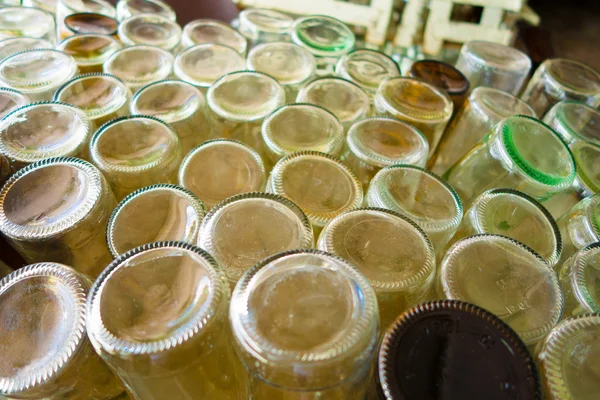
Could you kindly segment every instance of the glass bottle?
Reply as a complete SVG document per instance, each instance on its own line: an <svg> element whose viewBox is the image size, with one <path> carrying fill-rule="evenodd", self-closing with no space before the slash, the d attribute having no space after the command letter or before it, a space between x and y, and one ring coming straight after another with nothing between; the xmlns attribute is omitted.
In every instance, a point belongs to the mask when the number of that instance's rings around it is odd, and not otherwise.
<svg viewBox="0 0 600 400"><path fill-rule="evenodd" d="M129 102L131 95L129 88L122 81L116 77L108 74L98 73L90 74L80 75L68 82L56 91L55 96L55 101L71 104L83 110L90 120L93 126L93 132L109 121L129 114Z"/></svg>
<svg viewBox="0 0 600 400"><path fill-rule="evenodd" d="M434 283L435 269L435 253L432 245L426 234L412 221L396 212L375 208L362 208L340 214L325 226L319 237L317 246L319 250L325 251L351 261L369 281L377 296L381 330L387 329L398 316L409 308L423 301Z"/></svg>
<svg viewBox="0 0 600 400"><path fill-rule="evenodd" d="M430 156L434 153L453 112L453 103L446 93L431 84L411 78L398 77L384 80L380 85L374 100L374 105L376 112L382 115L396 118L415 126L427 139L429 144Z"/></svg>
<svg viewBox="0 0 600 400"><path fill-rule="evenodd" d="M82 34L72 36L67 38L60 43L57 48L73 57L78 66L80 74L97 73L101 73L105 62L115 53L123 47L118 40L111 36L98 34Z"/></svg>
<svg viewBox="0 0 600 400"><path fill-rule="evenodd" d="M247 145L237 141L226 139L216 139L206 142L190 152L184 159L179 169L178 181L180 186L184 187L192 192L202 200L208 210L225 199L241 193L264 191L266 178L265 173L265 167L259 154Z"/></svg>
<svg viewBox="0 0 600 400"><path fill-rule="evenodd" d="M232 339L227 317L230 293L223 271L208 253L192 245L179 242L158 242L139 247L119 257L108 266L92 287L87 305L88 316L87 333L95 349L124 382L135 399L169 400L174 399L197 399L226 400L245 397L242 367L236 359L231 344Z"/></svg>
<svg viewBox="0 0 600 400"><path fill-rule="evenodd" d="M384 168L378 172L370 183L366 198L366 204L370 207L379 207L392 210L405 216L415 222L428 236L439 254L455 233L459 226L463 216L463 207L460 199L452 187L436 175L417 166L403 165L394 165Z"/></svg>
<svg viewBox="0 0 600 400"><path fill-rule="evenodd" d="M375 293L364 276L344 259L322 252L313 250L296 250L279 254L262 261L246 273L233 292L230 317L234 338L234 345L247 371L250 391L249 398L298 400L312 398L357 400L365 398L378 337L378 311Z"/></svg>
<svg viewBox="0 0 600 400"><path fill-rule="evenodd" d="M10 161L12 173L32 163L52 157L64 156L87 157L87 145L88 145L92 129L89 119L81 109L68 104L53 102L41 102L28 104L13 111L0 121L0 153L7 157Z"/></svg>
<svg viewBox="0 0 600 400"><path fill-rule="evenodd" d="M340 58L336 66L336 75L346 79L360 86L368 95L371 100L373 100L380 84L386 79L400 76L400 71L397 63L391 58L385 54L374 50L364 49L357 49Z"/></svg>
<svg viewBox="0 0 600 400"><path fill-rule="evenodd" d="M172 7L167 2L159 0L119 0L116 5L117 17L117 21L122 21L134 15L141 14L152 14L167 17L173 21L176 21L176 14Z"/></svg>
<svg viewBox="0 0 600 400"><path fill-rule="evenodd" d="M9 56L13 54L21 52L26 50L37 49L51 48L54 46L50 42L44 39L31 38L30 37L19 37L14 37L0 40L0 62Z"/></svg>
<svg viewBox="0 0 600 400"><path fill-rule="evenodd" d="M278 253L294 249L306 249L314 247L313 233L309 220L299 207L291 201L283 197L267 193L254 192L241 194L230 197L213 207L202 222L198 238L198 245L212 254L225 272L232 287L236 284L248 269L263 259Z"/></svg>
<svg viewBox="0 0 600 400"><path fill-rule="evenodd" d="M566 214L557 220L563 242L563 250L561 259L557 265L559 266L575 253L583 248L596 242L600 241L600 194L595 195L582 200Z"/></svg>
<svg viewBox="0 0 600 400"><path fill-rule="evenodd" d="M555 327L540 347L538 357L541 378L543 382L547 400L592 400L596 397L600 390L597 367L598 363L597 355L600 350L600 314L585 314L577 317L567 319Z"/></svg>
<svg viewBox="0 0 600 400"><path fill-rule="evenodd" d="M299 88L304 84L315 74L316 66L316 62L314 57L309 51L302 47L292 43L273 42L261 44L255 47L249 52L247 60L247 68L250 70L260 71L269 75L276 79L284 88L286 92L286 99L289 104L295 101Z"/></svg>
<svg viewBox="0 0 600 400"><path fill-rule="evenodd" d="M6 87L18 90L25 94L33 101L46 101L51 100L56 89L71 79L77 74L78 70L76 62L73 57L61 51L53 49L33 49L10 55L0 63L0 84Z"/></svg>
<svg viewBox="0 0 600 400"><path fill-rule="evenodd" d="M92 164L76 158L56 157L46 159L29 165L15 173L7 182L0 193L0 231L8 240L11 245L28 263L43 262L56 262L68 264L80 272L93 277L97 276L106 266L112 258L106 244L106 226L110 213L116 205L114 197L103 175Z"/></svg>
<svg viewBox="0 0 600 400"><path fill-rule="evenodd" d="M296 101L300 103L309 103L317 105L333 113L340 121L344 127L345 133L356 122L366 117L370 111L370 102L366 93L357 85L345 79L327 76L316 79L310 82L300 89Z"/></svg>
<svg viewBox="0 0 600 400"><path fill-rule="evenodd" d="M559 279L565 298L564 316L569 317L589 312L600 313L600 242L596 242L581 249L566 261L557 271L559 274Z"/></svg>
<svg viewBox="0 0 600 400"><path fill-rule="evenodd" d="M103 0L57 0L56 7L56 11L57 31L58 41L60 41L67 37L72 35L72 33L65 25L65 19L72 14L83 13L95 13L105 15L114 19L116 16L116 10L114 6L107 1Z"/></svg>
<svg viewBox="0 0 600 400"><path fill-rule="evenodd" d="M177 241L186 243L195 244L197 239L200 224L205 215L205 209L201 200L188 190L171 184L157 184L140 189L132 193L120 202L113 212L109 220L107 230L107 240L109 249L115 258L130 250L148 243L166 241Z"/></svg>
<svg viewBox="0 0 600 400"><path fill-rule="evenodd" d="M0 395L13 399L87 399L110 400L125 390L122 384L95 352L85 333L86 317L86 300L91 281L64 264L46 262L26 266L0 280L0 322L4 328L0 332L2 359L2 377L0 381Z"/></svg>
<svg viewBox="0 0 600 400"><path fill-rule="evenodd" d="M0 39L3 39L22 36L46 40L52 44L56 44L56 30L53 16L49 13L41 9L26 7L2 7L0 10Z"/></svg>
<svg viewBox="0 0 600 400"><path fill-rule="evenodd" d="M499 187L518 189L539 200L544 200L570 187L575 179L576 169L573 157L567 145L555 131L543 123L531 117L516 115L502 120L467 154L445 173L444 177L458 193L464 202L468 202L486 190Z"/></svg>
<svg viewBox="0 0 600 400"><path fill-rule="evenodd" d="M177 175L177 170L182 159L181 148L177 135L166 123L154 117L135 115L127 117L122 117L109 122L96 131L91 140L90 147L91 158L94 164L103 172L115 193L116 199L120 201L132 192L143 187L160 183L176 183Z"/></svg>
<svg viewBox="0 0 600 400"><path fill-rule="evenodd" d="M174 73L180 79L196 86L205 94L210 86L218 79L224 75L237 71L243 71L246 67L246 61L237 51L232 48L214 43L208 43L192 46L181 52L175 57L174 66Z"/></svg>
<svg viewBox="0 0 600 400"><path fill-rule="evenodd" d="M530 346L542 339L561 318L563 310L563 296L556 274L541 256L520 242L501 235L484 234L467 237L457 242L449 249L441 263L438 293L446 298L465 301L485 308L503 320L515 330L526 344Z"/></svg>
<svg viewBox="0 0 600 400"><path fill-rule="evenodd" d="M536 115L528 104L510 94L497 89L485 87L477 87L471 93L446 130L435 153L429 162L429 168L438 175L443 175L453 165L465 155L482 139L490 132L495 125L503 119L515 115L523 115L536 118Z"/></svg>
<svg viewBox="0 0 600 400"><path fill-rule="evenodd" d="M386 333L379 351L377 380L379 398L383 400L418 399L434 399L440 396L450 399L487 399L491 400L510 399L533 400L541 399L542 394L536 365L527 348L513 330L493 314L481 308L464 302L444 300L426 303L415 307L402 315Z"/></svg>
<svg viewBox="0 0 600 400"><path fill-rule="evenodd" d="M91 34L117 36L119 22L117 20L106 15L88 12L82 12L69 15L64 20L65 28L69 31L65 36L85 34Z"/></svg>
<svg viewBox="0 0 600 400"><path fill-rule="evenodd" d="M239 17L239 32L247 38L251 45L257 45L262 43L277 42L290 42L290 34L294 20L291 16L278 11L264 8L249 8L240 12Z"/></svg>
<svg viewBox="0 0 600 400"><path fill-rule="evenodd" d="M181 38L182 30L180 26L174 21L166 16L151 14L136 14L122 21L119 25L118 31L119 37L125 46L142 45L152 45L174 53L178 51Z"/></svg>
<svg viewBox="0 0 600 400"><path fill-rule="evenodd" d="M15 110L21 107L30 103L30 101L28 97L20 92L9 88L0 88L0 120Z"/></svg>
<svg viewBox="0 0 600 400"><path fill-rule="evenodd" d="M342 159L357 175L362 184L365 191L375 175L383 168L397 164L404 164L424 167L428 157L429 149L427 139L413 126L398 120L385 117L372 117L360 121L351 126L346 139L346 149Z"/></svg>
<svg viewBox="0 0 600 400"><path fill-rule="evenodd" d="M167 122L177 134L182 148L182 152L185 156L189 151L211 138L211 128L205 112L205 100L201 92L191 84L177 80L166 80L150 84L137 91L131 103L131 115L146 115L153 116Z"/></svg>
<svg viewBox="0 0 600 400"><path fill-rule="evenodd" d="M167 51L153 46L141 45L137 45L121 49L115 53L105 62L103 70L106 73L116 76L126 83L133 92L151 83L167 79L171 75L174 59L172 54Z"/></svg>
<svg viewBox="0 0 600 400"><path fill-rule="evenodd" d="M531 79L521 98L529 104L539 116L544 115L553 106L560 101L565 99L576 100L586 103L593 107L600 105L600 73L590 66L577 61L566 59L547 59L540 65Z"/></svg>
<svg viewBox="0 0 600 400"><path fill-rule="evenodd" d="M183 49L199 44L213 43L226 46L234 49L245 58L248 44L246 38L239 33L234 29L225 23L220 21L207 19L199 19L188 23L184 26L181 41Z"/></svg>
<svg viewBox="0 0 600 400"><path fill-rule="evenodd" d="M485 86L501 90L516 96L519 94L531 69L531 59L524 53L514 48L496 43L481 41L472 41L464 44L461 49L455 67L463 73L470 82L471 90L480 86ZM540 111L533 108L540 116Z"/></svg>

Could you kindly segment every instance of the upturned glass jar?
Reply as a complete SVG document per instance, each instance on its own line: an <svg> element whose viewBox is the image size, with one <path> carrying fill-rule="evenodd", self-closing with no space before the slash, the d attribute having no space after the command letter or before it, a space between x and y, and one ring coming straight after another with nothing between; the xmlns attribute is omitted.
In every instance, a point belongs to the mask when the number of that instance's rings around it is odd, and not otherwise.
<svg viewBox="0 0 600 400"><path fill-rule="evenodd" d="M401 121L385 117L371 117L355 123L350 129L346 138L346 150L342 159L356 174L361 182L365 191L375 175L383 168L397 164L404 164L424 167L428 157L429 149L427 139L414 127Z"/></svg>
<svg viewBox="0 0 600 400"><path fill-rule="evenodd" d="M318 239L318 249L331 253L350 261L364 274L374 289L378 300L381 330L385 331L400 314L424 300L433 286L435 273L435 251L426 234L412 221L396 212L375 208L362 208L340 214L325 226Z"/></svg>
<svg viewBox="0 0 600 400"><path fill-rule="evenodd" d="M129 114L129 102L131 95L129 88L122 81L116 77L108 74L97 73L93 74L80 75L68 82L56 91L55 96L55 101L66 103L77 107L83 110L93 125L93 132L104 124L109 121Z"/></svg>
<svg viewBox="0 0 600 400"><path fill-rule="evenodd" d="M5 328L0 333L2 364L0 383L0 395L13 399L79 399L92 398L100 400L109 400L125 390L122 384L95 352L85 333L87 293L91 284L88 278L81 275L66 265L46 262L24 267L0 280L0 321Z"/></svg>
<svg viewBox="0 0 600 400"><path fill-rule="evenodd" d="M467 154L445 173L444 177L457 192L465 203L487 190L491 188L503 187L516 189L524 192L539 200L544 200L568 188L572 185L576 175L576 169L573 156L564 140L552 129L543 123L531 117L516 115L502 120Z"/></svg>
<svg viewBox="0 0 600 400"><path fill-rule="evenodd" d="M136 14L122 21L119 25L118 31L119 37L125 46L141 45L152 45L174 53L178 51L181 38L182 30L180 26L173 20L166 16L151 14Z"/></svg>
<svg viewBox="0 0 600 400"><path fill-rule="evenodd" d="M57 35L59 41L67 37L72 35L72 33L65 25L65 19L72 14L83 13L95 13L105 15L111 18L116 18L116 10L114 6L107 1L103 0L57 0L56 7Z"/></svg>
<svg viewBox="0 0 600 400"><path fill-rule="evenodd" d="M470 82L471 89L481 86L489 87L501 90L516 96L519 94L531 69L531 59L524 53L514 48L496 43L481 41L472 41L464 44L461 49L458 59L455 65L457 69L463 73Z"/></svg>
<svg viewBox="0 0 600 400"><path fill-rule="evenodd" d="M117 33L119 24L117 20L106 15L88 12L82 12L69 15L64 20L64 25L71 35L89 34L108 35L118 38Z"/></svg>
<svg viewBox="0 0 600 400"><path fill-rule="evenodd" d="M0 153L7 157L10 161L12 173L29 164L52 157L64 156L87 157L87 149L92 129L89 119L81 109L68 104L55 102L30 103L15 110L3 118L0 122Z"/></svg>
<svg viewBox="0 0 600 400"><path fill-rule="evenodd" d="M526 103L510 94L497 89L485 87L477 87L471 93L462 107L449 125L442 138L435 153L428 163L429 167L434 173L442 175L473 148L476 144L490 132L495 125L503 119L515 115L523 115L535 118L535 114L531 107Z"/></svg>
<svg viewBox="0 0 600 400"><path fill-rule="evenodd" d="M560 101L565 99L576 100L586 103L593 107L600 105L600 73L590 66L577 61L566 59L548 59L540 65L531 79L521 98L532 106L537 115L542 116L553 106Z"/></svg>
<svg viewBox="0 0 600 400"><path fill-rule="evenodd" d="M575 253L583 248L596 242L600 241L600 193L593 196L583 199L565 215L558 219L557 223L559 227L563 241L563 250L560 262L557 265L559 266Z"/></svg>
<svg viewBox="0 0 600 400"><path fill-rule="evenodd" d="M114 197L103 175L90 163L74 158L57 157L48 158L30 165L20 170L9 179L0 192L0 231L7 239L13 248L29 263L50 261L68 264L77 270L92 277L96 277L112 258L106 244L106 226L110 213L116 204Z"/></svg>
<svg viewBox="0 0 600 400"><path fill-rule="evenodd" d="M295 400L313 398L356 400L365 398L378 337L378 311L375 293L364 276L345 260L327 253L311 250L296 250L279 254L262 261L246 273L233 292L230 310L230 317L234 338L234 345L248 373L249 398Z"/></svg>
<svg viewBox="0 0 600 400"><path fill-rule="evenodd" d="M106 73L116 76L126 83L133 92L151 83L167 79L172 73L174 59L172 54L167 51L153 46L141 45L137 45L121 49L115 53L105 62L103 70Z"/></svg>
<svg viewBox="0 0 600 400"><path fill-rule="evenodd" d="M239 17L239 32L247 38L251 45L257 45L262 43L277 42L290 42L290 34L294 20L291 16L278 11L264 8L249 8L240 12Z"/></svg>
<svg viewBox="0 0 600 400"><path fill-rule="evenodd" d="M22 36L20 37L16 37L0 40L0 61L4 60L4 59L13 54L21 52L26 50L37 49L51 48L54 46L50 42L44 39L31 38Z"/></svg>
<svg viewBox="0 0 600 400"><path fill-rule="evenodd" d="M56 29L53 16L49 13L39 8L21 7L4 7L0 9L0 39L3 39L22 36L46 40L53 45L56 43Z"/></svg>
<svg viewBox="0 0 600 400"><path fill-rule="evenodd" d="M0 84L6 87L18 90L29 97L33 101L46 101L51 100L56 89L71 79L77 74L78 70L77 64L73 57L61 51L53 49L33 49L10 55L0 63Z"/></svg>
<svg viewBox="0 0 600 400"><path fill-rule="evenodd" d="M178 242L159 242L139 247L121 256L110 264L92 286L87 304L87 333L95 349L123 381L135 399L169 400L174 399L205 399L223 400L246 398L242 368L233 351L231 334L227 318L230 293L223 271L209 254L195 246Z"/></svg>
<svg viewBox="0 0 600 400"><path fill-rule="evenodd" d="M207 19L199 19L188 23L184 26L181 41L183 48L187 48L197 44L213 43L230 47L234 49L245 58L248 44L246 38L239 33L234 29L225 23L220 21Z"/></svg>
<svg viewBox="0 0 600 400"><path fill-rule="evenodd" d="M600 313L600 242L596 242L580 250L567 260L557 271L565 299L565 307L564 316L569 317L589 312Z"/></svg>
<svg viewBox="0 0 600 400"><path fill-rule="evenodd" d="M263 259L278 253L294 249L305 249L312 248L314 242L312 229L309 220L299 207L291 201L283 197L267 193L259 193L255 192L237 195L230 197L213 207L202 222L198 239L198 245L211 253L225 272L232 287L236 284L248 269Z"/></svg>
<svg viewBox="0 0 600 400"><path fill-rule="evenodd" d="M354 50L348 54L341 57L336 66L335 74L360 86L368 95L371 100L373 100L380 84L386 79L401 76L400 71L397 63L391 58L385 54L374 50L363 49Z"/></svg>
<svg viewBox="0 0 600 400"><path fill-rule="evenodd" d="M114 192L117 200L121 200L134 191L143 187L160 183L176 183L178 168L182 158L181 147L178 137L169 125L154 117L134 115L113 120L104 125L93 135L90 145L91 160L104 173Z"/></svg>
<svg viewBox="0 0 600 400"><path fill-rule="evenodd" d="M341 78L327 76L316 79L305 85L299 92L296 101L300 103L309 103L317 105L333 113L341 122L346 132L356 122L366 117L370 111L370 103L369 98L365 92L357 85L345 79Z"/></svg>
<svg viewBox="0 0 600 400"><path fill-rule="evenodd" d="M385 79L379 86L374 102L374 106L377 113L402 120L416 127L428 139L430 154L432 156L453 113L453 103L446 93L431 84L411 78L399 77Z"/></svg>
<svg viewBox="0 0 600 400"><path fill-rule="evenodd" d="M81 74L94 73L101 73L105 62L115 53L123 47L118 40L111 36L99 34L92 34L90 33L71 36L63 40L57 47L60 50L73 57L78 67Z"/></svg>
<svg viewBox="0 0 600 400"><path fill-rule="evenodd" d="M56 4L57 0L17 0L17 4L20 1L21 5L27 7L32 7L39 8L49 13L54 15L56 12ZM6 3L6 1L3 2Z"/></svg>
<svg viewBox="0 0 600 400"><path fill-rule="evenodd" d="M264 191L266 178L265 173L265 167L259 154L247 145L237 141L226 139L217 139L206 142L192 151L186 156L181 164L178 177L179 185L191 191L202 200L208 210L225 199L241 193Z"/></svg>
<svg viewBox="0 0 600 400"><path fill-rule="evenodd" d="M13 111L21 107L30 103L30 101L28 97L20 92L9 88L0 88L0 120Z"/></svg>
<svg viewBox="0 0 600 400"><path fill-rule="evenodd" d="M172 7L166 2L159 0L119 0L116 5L117 17L118 21L122 21L134 15L141 14L151 14L164 16L174 21L176 20L176 14Z"/></svg>

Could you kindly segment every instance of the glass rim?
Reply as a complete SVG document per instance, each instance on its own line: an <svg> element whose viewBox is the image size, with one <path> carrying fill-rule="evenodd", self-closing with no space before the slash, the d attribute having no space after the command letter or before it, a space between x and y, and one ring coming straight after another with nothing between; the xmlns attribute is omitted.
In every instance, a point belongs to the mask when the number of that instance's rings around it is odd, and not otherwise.
<svg viewBox="0 0 600 400"><path fill-rule="evenodd" d="M300 17L295 20L291 28L291 36L292 42L301 46L309 50L313 55L323 57L334 57L346 54L354 47L356 40L354 32L342 21L332 16L317 14ZM334 24L341 29L350 41L341 48L337 48L324 45L312 44L308 39L299 33L299 26L309 20L318 20L327 21Z"/></svg>
<svg viewBox="0 0 600 400"><path fill-rule="evenodd" d="M183 50L176 55L174 59L173 66L174 74L181 80L202 88L207 89L217 80L224 75L217 76L214 80L211 78L201 81L190 75L182 66L182 59L195 51L207 48L215 48L232 52L230 54L233 58L233 53L237 59L241 69L228 72L242 71L246 69L246 61L236 49L226 45L215 43L202 43L200 44L196 44Z"/></svg>
<svg viewBox="0 0 600 400"><path fill-rule="evenodd" d="M117 76L127 84L138 85L146 85L152 82L158 78L166 78L171 72L173 68L174 56L168 51L156 46L141 44L122 48L111 54L105 62L103 70L107 73ZM114 73L112 66L116 59L129 52L137 51L139 50L153 52L159 54L163 60L168 59L167 65L168 69L160 65L156 68L151 77L147 77L143 79L133 77L129 77L126 79Z"/></svg>
<svg viewBox="0 0 600 400"><path fill-rule="evenodd" d="M573 285L574 293L578 301L578 303L586 308L586 312L600 313L600 303L593 298L588 288L585 271L588 265L589 257L598 254L600 255L600 242L595 242L583 248L575 253L573 261L573 268L570 275L570 280Z"/></svg>
<svg viewBox="0 0 600 400"><path fill-rule="evenodd" d="M474 40L463 44L460 51L461 55L466 54L465 60L466 62L475 63L482 67L490 66L494 68L510 72L516 72L523 71L526 67L528 71L532 64L530 57L523 52L513 47L498 43L482 40ZM472 51L473 46L478 46L501 48L510 51L514 58L509 65L499 63L495 61L485 59L475 52Z"/></svg>
<svg viewBox="0 0 600 400"><path fill-rule="evenodd" d="M596 95L600 89L600 72L593 67L584 62L566 57L560 57L556 58L551 58L544 61L539 67L544 67L545 76L550 79L549 80L550 85L556 90L566 90L570 92L574 92L589 95ZM596 80L596 88L588 91L582 91L583 88L579 87L575 87L564 81L559 81L555 75L549 71L549 66L558 63L566 63L578 66L595 76Z"/></svg>
<svg viewBox="0 0 600 400"><path fill-rule="evenodd" d="M374 85L363 82L359 82L350 76L347 71L346 64L352 56L358 53L367 53L375 55L380 58L385 60L390 64L387 66L393 66L394 72L398 72L396 77L402 76L398 63L390 56L380 51L366 48L355 48L341 57L337 62L335 66L335 71L337 75L358 85L363 89L367 88L372 91L376 91L379 85L378 83Z"/></svg>
<svg viewBox="0 0 600 400"><path fill-rule="evenodd" d="M556 121L561 129L555 129L559 135L562 133L562 128L569 137L562 137L566 142L570 142L572 140L582 140L596 145L600 145L600 138L595 142L581 135L571 124L566 118L565 111L565 107L573 107L583 109L588 113L594 115L600 120L600 111L581 101L575 100L567 99L561 101L553 106L551 111L547 112L550 116L552 109L555 113L552 121Z"/></svg>
<svg viewBox="0 0 600 400"><path fill-rule="evenodd" d="M122 20L118 25L118 35L121 41L126 45L144 44L131 39L131 35L125 33L128 26L132 21L143 20L147 20L151 23L155 23L157 22L166 24L173 29L174 37L167 38L163 42L151 44L153 46L162 48L169 51L175 50L180 43L183 30L181 26L175 21L164 15L153 13L139 13L131 15L127 18ZM165 45L170 40L174 42L170 45ZM173 40L175 37L178 40Z"/></svg>
<svg viewBox="0 0 600 400"><path fill-rule="evenodd" d="M66 48L67 44L78 40L92 37L106 39L107 43L112 42L107 46L116 46L114 52L106 54L104 54L90 60L82 60L80 57L76 58L72 55L65 52L65 54L69 54L75 61L78 66L90 66L101 65L105 62L114 54L123 48L122 44L113 36L105 34L91 33L87 33L83 34L76 34L68 37L59 42L56 48L63 52Z"/></svg>
<svg viewBox="0 0 600 400"><path fill-rule="evenodd" d="M118 28L119 23L115 17L108 16L108 15L95 12L86 11L80 12L70 14L65 17L64 21L64 25L68 30L76 35L81 34L88 34L92 33L106 35L113 35L117 34ZM115 27L114 31L106 33L102 33L88 32L83 33L79 32L67 23L67 19L72 16L99 16L106 19L111 20L115 22Z"/></svg>
<svg viewBox="0 0 600 400"><path fill-rule="evenodd" d="M149 115L150 116L160 119L169 124L178 122L188 118L203 108L205 104L204 96L196 86L186 81L178 79L164 79L149 83L138 89L131 99L130 108L132 115L146 115L138 112L137 107L137 103L144 92L159 85L176 85L185 86L193 91L199 100L198 108L188 110L188 111L175 120L171 118L167 118L167 114L155 114L159 116Z"/></svg>
<svg viewBox="0 0 600 400"><path fill-rule="evenodd" d="M272 74L270 75L278 80L281 85L296 85L308 81L314 74L317 67L317 62L313 55L305 48L294 43L274 41L270 42L261 43L255 46L248 52L246 66L248 70L259 70L254 59L259 52L278 46L280 48L287 48L287 50L296 50L302 54L302 58L308 62L309 69L307 73L300 77L295 79L286 79L282 77L278 77ZM289 55L290 51L285 52ZM287 57L288 61L291 57Z"/></svg>
<svg viewBox="0 0 600 400"><path fill-rule="evenodd" d="M278 34L279 33L290 33L294 20L290 15L284 13L277 10L267 8L255 7L242 10L239 14L240 25L243 26L244 25L259 32L272 33ZM258 12L265 12L272 15L276 14L279 16L289 18L289 27L286 29L277 29L275 28L257 24L252 21L248 18L248 14Z"/></svg>
<svg viewBox="0 0 600 400"><path fill-rule="evenodd" d="M8 87L2 86L4 87L0 87L0 93L4 92L8 92L12 94L15 94L24 98L28 100L28 96L20 91L19 90ZM27 103L20 106L21 107L31 103Z"/></svg>
<svg viewBox="0 0 600 400"><path fill-rule="evenodd" d="M189 43L198 44L206 44L212 42L196 43L191 37L190 32L194 30L198 26L203 25L212 26L216 26L220 28L224 28L227 32L231 33L233 37L235 37L240 45L239 49L234 49L241 55L245 54L248 49L248 39L225 22L219 20L207 18L199 18L201 19L196 19L189 22L183 27L182 34L182 42L185 47L190 47Z"/></svg>

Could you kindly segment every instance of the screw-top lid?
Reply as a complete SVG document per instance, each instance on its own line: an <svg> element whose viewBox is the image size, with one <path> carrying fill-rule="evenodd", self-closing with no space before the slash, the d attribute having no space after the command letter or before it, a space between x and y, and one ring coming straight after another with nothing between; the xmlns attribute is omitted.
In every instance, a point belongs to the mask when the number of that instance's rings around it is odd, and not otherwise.
<svg viewBox="0 0 600 400"><path fill-rule="evenodd" d="M58 45L58 49L73 57L78 65L83 67L88 66L94 66L101 65L116 52L122 48L122 44L112 36L99 34L82 34L68 37Z"/></svg>
<svg viewBox="0 0 600 400"><path fill-rule="evenodd" d="M169 17L155 14L136 14L126 19L120 23L118 28L119 36L124 45L129 46L140 44L150 45L171 51L179 44L182 33L181 27Z"/></svg>
<svg viewBox="0 0 600 400"><path fill-rule="evenodd" d="M0 40L0 60L3 60L9 56L13 54L21 52L27 50L36 49L51 48L54 46L48 40L44 39L20 36L21 37L14 37Z"/></svg>
<svg viewBox="0 0 600 400"><path fill-rule="evenodd" d="M173 55L167 51L158 47L143 45L136 45L119 50L112 55L104 65L104 72L115 75L129 85L135 87L140 87L166 78L172 73L173 59Z"/></svg>
<svg viewBox="0 0 600 400"><path fill-rule="evenodd" d="M61 13L60 7L64 7L67 9L67 13L70 14L86 12L103 14L112 18L116 18L116 10L114 6L107 1L103 0L60 0L59 6L57 12Z"/></svg>
<svg viewBox="0 0 600 400"><path fill-rule="evenodd" d="M476 65L481 68L492 68L496 70L503 70L509 72L519 72L531 69L531 60L527 55L513 47L491 42L481 41L470 41L463 45L460 52L460 58L457 67L460 71L460 62L464 62Z"/></svg>
<svg viewBox="0 0 600 400"><path fill-rule="evenodd" d="M377 51L365 49L357 49L340 58L336 67L336 74L353 82L358 85L370 94L374 94L382 81L388 78L396 77L400 76L400 71L398 65L395 61L385 54Z"/></svg>
<svg viewBox="0 0 600 400"><path fill-rule="evenodd" d="M68 15L64 20L65 27L75 34L89 34L112 35L116 35L119 24L117 20L109 16L98 13L86 12L76 13Z"/></svg>
<svg viewBox="0 0 600 400"><path fill-rule="evenodd" d="M232 72L244 70L246 65L246 61L235 49L214 43L207 43L205 44L195 45L183 51L176 56L174 64L174 71L178 78L200 87L207 88L211 86L213 82L222 76Z"/></svg>
<svg viewBox="0 0 600 400"><path fill-rule="evenodd" d="M503 119L518 114L536 118L536 115L532 108L525 102L509 93L498 89L480 86L472 90L469 99L469 103L472 109L481 114L484 120L489 121L491 126Z"/></svg>
<svg viewBox="0 0 600 400"><path fill-rule="evenodd" d="M259 44L249 52L247 60L247 66L249 70L254 70L266 73L278 80L283 85L294 85L299 84L307 80L315 73L316 63L314 56L306 49L293 43L275 42Z"/></svg>
<svg viewBox="0 0 600 400"><path fill-rule="evenodd" d="M187 48L197 44L215 43L233 48L242 55L246 53L247 47L247 39L230 26L220 21L207 19L200 19L188 23L183 29L182 42L183 46Z"/></svg>
<svg viewBox="0 0 600 400"><path fill-rule="evenodd" d="M168 123L172 123L183 120L190 117L194 113L202 111L205 103L202 93L194 86L186 82L175 80L167 80L152 83L138 90L131 102L131 115L147 115L156 117ZM206 127L202 127L196 126L197 129L206 129Z"/></svg>
<svg viewBox="0 0 600 400"><path fill-rule="evenodd" d="M577 101L569 100L565 100L558 103L548 112L544 118L544 122L553 128L568 144L578 140L581 140L600 145L600 112L584 103Z"/></svg>
<svg viewBox="0 0 600 400"><path fill-rule="evenodd" d="M3 38L24 36L49 40L55 40L54 31L55 33L55 24L54 19L51 14L41 9L32 7L4 7L0 9L0 37Z"/></svg>
<svg viewBox="0 0 600 400"><path fill-rule="evenodd" d="M174 21L176 20L176 14L172 7L166 2L159 0L119 0L116 7L118 21L122 21L136 14L151 14L164 16Z"/></svg>
<svg viewBox="0 0 600 400"><path fill-rule="evenodd" d="M347 53L354 47L355 41L355 36L352 30L345 24L341 21L332 17L320 15L312 15L296 19L292 28L292 41L310 51L313 55L321 57L338 57Z"/></svg>
<svg viewBox="0 0 600 400"><path fill-rule="evenodd" d="M600 312L600 242L596 242L578 251L573 257L572 261L569 261L572 265L567 278L572 288L578 303L585 308L586 312Z"/></svg>
<svg viewBox="0 0 600 400"><path fill-rule="evenodd" d="M28 97L20 92L16 90L8 88L0 88L0 119L4 118L7 115L13 111L31 102Z"/></svg>
<svg viewBox="0 0 600 400"><path fill-rule="evenodd" d="M249 8L240 12L239 16L240 22L239 31L249 39L254 40L259 39L261 34L285 34L291 31L294 20L292 17L286 14L273 10L261 8Z"/></svg>
<svg viewBox="0 0 600 400"><path fill-rule="evenodd" d="M435 86L444 89L450 95L461 95L466 94L469 90L470 84L468 79L457 69L452 65L436 60L419 60L412 64L409 73L410 77L421 79Z"/></svg>
<svg viewBox="0 0 600 400"><path fill-rule="evenodd" d="M544 61L541 68L544 68L549 80L547 84L551 86L546 90L553 91L565 91L571 95L581 95L585 96L596 95L600 94L600 73L593 68L583 63L574 60L557 58Z"/></svg>

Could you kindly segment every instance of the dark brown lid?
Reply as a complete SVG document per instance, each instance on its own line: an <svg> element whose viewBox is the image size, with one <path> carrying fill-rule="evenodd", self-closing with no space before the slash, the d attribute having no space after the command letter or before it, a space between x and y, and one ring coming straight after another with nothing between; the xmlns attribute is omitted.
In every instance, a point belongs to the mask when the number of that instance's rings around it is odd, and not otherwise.
<svg viewBox="0 0 600 400"><path fill-rule="evenodd" d="M421 79L435 86L444 89L450 95L459 95L464 94L469 91L470 84L467 78L457 69L451 65L437 60L420 60L412 64L409 73L409 77Z"/></svg>
<svg viewBox="0 0 600 400"><path fill-rule="evenodd" d="M118 21L113 18L97 13L82 12L84 13L77 13L67 16L64 21L66 27L75 34L97 34L116 35L118 28Z"/></svg>

